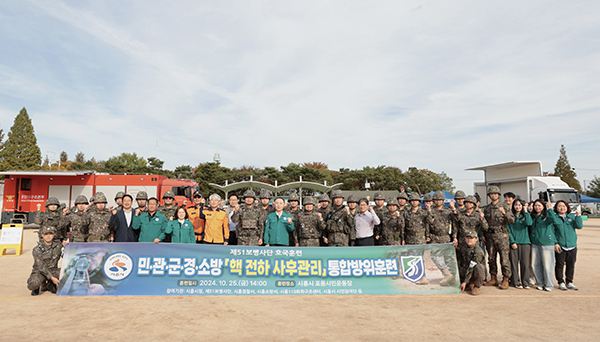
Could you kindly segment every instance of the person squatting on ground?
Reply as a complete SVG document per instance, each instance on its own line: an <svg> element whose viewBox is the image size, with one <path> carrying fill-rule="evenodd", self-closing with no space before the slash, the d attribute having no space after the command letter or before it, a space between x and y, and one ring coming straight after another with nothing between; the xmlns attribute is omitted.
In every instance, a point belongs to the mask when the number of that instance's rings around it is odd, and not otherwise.
<svg viewBox="0 0 600 342"><path fill-rule="evenodd" d="M37 295L46 288L52 293L56 293L59 282L60 270L58 263L62 253L62 243L58 241L54 240L56 231L56 227L46 226L42 226L39 231L42 236L42 240L32 251L34 262L31 273L27 281L27 288L31 291L31 295Z"/></svg>
<svg viewBox="0 0 600 342"><path fill-rule="evenodd" d="M464 281L461 283L460 288L464 292L467 286L472 295L478 295L480 292L480 288L483 284L486 275L485 264L485 254L477 242L478 240L478 234L474 231L469 231L465 233L465 243L467 248L463 250L464 255L461 257L466 263L466 269Z"/></svg>

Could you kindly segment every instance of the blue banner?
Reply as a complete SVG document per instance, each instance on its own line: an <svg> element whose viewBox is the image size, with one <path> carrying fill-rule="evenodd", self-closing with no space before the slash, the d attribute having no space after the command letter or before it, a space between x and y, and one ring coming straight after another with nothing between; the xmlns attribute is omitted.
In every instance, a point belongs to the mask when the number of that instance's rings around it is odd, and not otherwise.
<svg viewBox="0 0 600 342"><path fill-rule="evenodd" d="M452 244L362 247L257 247L179 244L123 243L70 243L65 247L58 295L313 295L406 294L447 294L460 293L455 250ZM442 286L442 268L446 268L456 277Z"/></svg>

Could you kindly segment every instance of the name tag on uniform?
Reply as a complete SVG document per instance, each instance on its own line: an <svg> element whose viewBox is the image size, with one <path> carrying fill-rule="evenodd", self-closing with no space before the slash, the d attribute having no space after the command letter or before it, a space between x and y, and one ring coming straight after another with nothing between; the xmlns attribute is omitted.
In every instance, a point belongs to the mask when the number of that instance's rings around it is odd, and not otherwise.
<svg viewBox="0 0 600 342"><path fill-rule="evenodd" d="M155 218L155 219L158 223L159 219L159 218Z"/></svg>
<svg viewBox="0 0 600 342"><path fill-rule="evenodd" d="M184 226L187 227L188 227L188 226L187 222Z"/></svg>
<svg viewBox="0 0 600 342"><path fill-rule="evenodd" d="M473 261L471 261L469 267L470 268L474 268L477 264L477 262Z"/></svg>

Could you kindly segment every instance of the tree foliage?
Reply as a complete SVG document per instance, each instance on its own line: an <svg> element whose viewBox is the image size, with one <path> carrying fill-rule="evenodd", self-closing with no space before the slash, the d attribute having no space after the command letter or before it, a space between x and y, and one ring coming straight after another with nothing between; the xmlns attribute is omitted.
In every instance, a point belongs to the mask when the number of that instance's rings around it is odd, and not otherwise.
<svg viewBox="0 0 600 342"><path fill-rule="evenodd" d="M588 186L587 193L588 196L596 198L600 198L600 178L594 175L594 179L590 182Z"/></svg>
<svg viewBox="0 0 600 342"><path fill-rule="evenodd" d="M571 187L577 190L581 193L582 189L579 181L576 179L577 175L576 173L570 165L566 153L566 148L562 144L560 150L560 155L557 161L554 171L554 175L559 177L566 183Z"/></svg>
<svg viewBox="0 0 600 342"><path fill-rule="evenodd" d="M40 149L37 144L37 140L31 120L25 108L24 107L15 118L13 126L11 128L3 148L0 152L0 170L40 170L42 158Z"/></svg>

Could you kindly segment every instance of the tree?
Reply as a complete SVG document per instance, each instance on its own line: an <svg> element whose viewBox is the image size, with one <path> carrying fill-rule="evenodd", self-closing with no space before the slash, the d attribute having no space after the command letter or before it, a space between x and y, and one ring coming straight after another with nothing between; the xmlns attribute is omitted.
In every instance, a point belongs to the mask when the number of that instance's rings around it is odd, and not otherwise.
<svg viewBox="0 0 600 342"><path fill-rule="evenodd" d="M25 108L24 107L15 118L13 126L8 134L8 138L4 145L4 149L0 153L0 169L5 170L40 170L42 157L40 149L38 145L31 120Z"/></svg>
<svg viewBox="0 0 600 342"><path fill-rule="evenodd" d="M193 171L191 166L189 165L182 165L177 167L176 167L174 171L173 172L174 176L179 179L191 179L193 175Z"/></svg>
<svg viewBox="0 0 600 342"><path fill-rule="evenodd" d="M81 163L81 164L85 163L85 158L84 153L80 151L80 152L77 153L75 157L75 162L77 163Z"/></svg>
<svg viewBox="0 0 600 342"><path fill-rule="evenodd" d="M588 188L587 194L588 196L596 198L600 198L600 178L594 175L594 179L589 183Z"/></svg>
<svg viewBox="0 0 600 342"><path fill-rule="evenodd" d="M60 158L61 163L64 163L68 161L68 154L64 151L63 150L60 154L59 160Z"/></svg>
<svg viewBox="0 0 600 342"><path fill-rule="evenodd" d="M104 164L103 167L107 172L116 174L120 173L137 174L145 174L148 169L147 166L147 161L142 157L138 157L136 153L122 153L121 155L109 158Z"/></svg>
<svg viewBox="0 0 600 342"><path fill-rule="evenodd" d="M561 144L559 160L558 158L554 171L554 175L559 177L566 183L571 187L577 190L581 193L582 189L579 181L576 179L577 175L576 173L570 165L566 153L566 148Z"/></svg>
<svg viewBox="0 0 600 342"><path fill-rule="evenodd" d="M1 152L4 147L4 138L5 136L3 130L4 129L0 129L0 150Z"/></svg>

